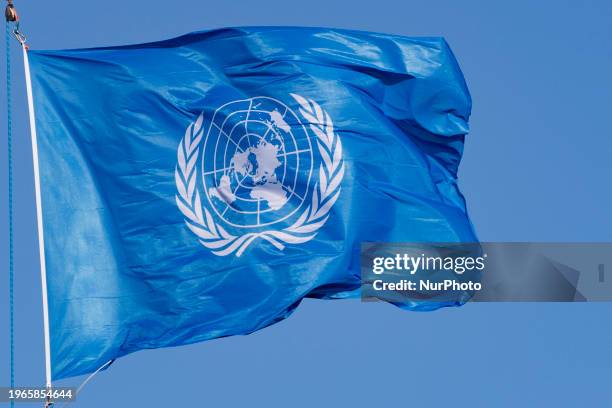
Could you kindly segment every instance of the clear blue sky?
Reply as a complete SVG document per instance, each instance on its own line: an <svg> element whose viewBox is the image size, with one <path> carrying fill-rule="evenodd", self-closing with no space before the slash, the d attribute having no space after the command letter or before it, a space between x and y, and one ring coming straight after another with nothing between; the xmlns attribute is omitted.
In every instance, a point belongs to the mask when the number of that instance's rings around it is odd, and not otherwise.
<svg viewBox="0 0 612 408"><path fill-rule="evenodd" d="M299 25L340 27L418 36L445 36L460 61L475 103L460 178L472 218L482 241L612 241L612 129L612 1L588 1L401 1L379 0L374 2L319 0L300 2L262 0L225 2L136 0L123 2L38 2L15 0L32 48L53 49L136 43L162 39L197 30L238 25ZM290 319L250 336L228 338L177 348L138 352L122 359L87 386L74 407L260 407L398 406L543 407L611 406L612 400L612 304L475 304L428 313L411 313L383 304L362 304L358 301L306 301ZM24 386L44 383L42 324L31 158L20 53L14 42L15 195L17 384ZM0 235L0 385L8 385L6 172L5 119L2 115ZM76 384L80 379L68 379L60 384ZM4 82L1 109L5 113Z"/></svg>

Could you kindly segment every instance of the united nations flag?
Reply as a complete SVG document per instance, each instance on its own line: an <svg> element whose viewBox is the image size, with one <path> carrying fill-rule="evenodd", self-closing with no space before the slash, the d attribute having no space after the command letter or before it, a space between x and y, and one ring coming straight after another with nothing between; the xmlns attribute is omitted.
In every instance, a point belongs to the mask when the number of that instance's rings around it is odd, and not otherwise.
<svg viewBox="0 0 612 408"><path fill-rule="evenodd" d="M280 27L227 29L195 33L167 41L131 46L59 51L29 51L34 121L40 174L41 213L50 342L50 361L55 379L91 372L113 359L137 350L185 344L224 336L250 333L287 317L304 297L345 298L360 294L359 250L361 242L472 242L476 240L456 180L470 109L470 97L458 66L444 39L414 38L342 30ZM455 305L441 300L429 308Z"/></svg>
<svg viewBox="0 0 612 408"><path fill-rule="evenodd" d="M204 113L190 126L178 149L178 164L176 172L177 204L186 219L186 226L195 233L203 245L219 256L234 254L239 257L248 246L260 239L270 243L279 250L284 250L284 243L297 244L312 240L329 217L329 212L339 196L344 171L341 140L334 131L332 120L314 100L310 100L293 93L292 98L298 103L300 114L311 121L306 127L288 105L268 97L257 97L227 103L209 115L211 119L205 132ZM198 168L188 165L197 163L201 145L202 179L204 201L196 188Z"/></svg>

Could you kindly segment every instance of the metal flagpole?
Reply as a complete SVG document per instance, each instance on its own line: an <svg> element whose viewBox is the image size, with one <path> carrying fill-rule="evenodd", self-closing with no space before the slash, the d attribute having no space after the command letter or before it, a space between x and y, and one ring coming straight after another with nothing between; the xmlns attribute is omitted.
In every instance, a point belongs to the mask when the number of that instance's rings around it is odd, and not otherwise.
<svg viewBox="0 0 612 408"><path fill-rule="evenodd" d="M44 248L44 238L40 180L37 138L31 79L28 55L28 50L25 37L17 31L15 34L22 46L23 53L26 85L32 148L34 172L37 223L41 277L44 329L45 360L46 383L46 387L51 388L52 384L51 369L49 319L47 289L46 266ZM46 406L50 406L50 402L47 402Z"/></svg>

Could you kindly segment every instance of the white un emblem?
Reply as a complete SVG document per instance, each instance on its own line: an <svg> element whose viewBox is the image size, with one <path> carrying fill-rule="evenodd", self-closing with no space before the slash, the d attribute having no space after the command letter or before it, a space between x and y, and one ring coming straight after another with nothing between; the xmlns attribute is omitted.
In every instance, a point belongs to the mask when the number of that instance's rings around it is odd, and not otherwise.
<svg viewBox="0 0 612 408"><path fill-rule="evenodd" d="M340 194L340 186L344 173L341 140L334 130L332 119L315 101L292 94L299 107L299 116L288 106L278 100L267 97L257 97L225 103L206 119L203 112L188 128L178 148L178 161L175 177L178 192L176 202L185 219L186 224L203 245L219 256L233 254L240 256L249 245L262 239L282 250L286 244L299 244L313 239L328 219L330 210Z"/></svg>

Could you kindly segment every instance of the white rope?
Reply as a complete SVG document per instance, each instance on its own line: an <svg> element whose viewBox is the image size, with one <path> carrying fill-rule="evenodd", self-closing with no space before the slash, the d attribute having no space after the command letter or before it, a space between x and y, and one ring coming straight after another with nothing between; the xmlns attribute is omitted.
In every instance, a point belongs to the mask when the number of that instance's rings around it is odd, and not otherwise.
<svg viewBox="0 0 612 408"><path fill-rule="evenodd" d="M76 390L75 394L75 398L77 397L79 393L92 378L98 373L106 368L108 368L114 361L114 359L105 363L95 371L88 376L80 385ZM63 408L68 402L69 401L65 401L59 408Z"/></svg>

